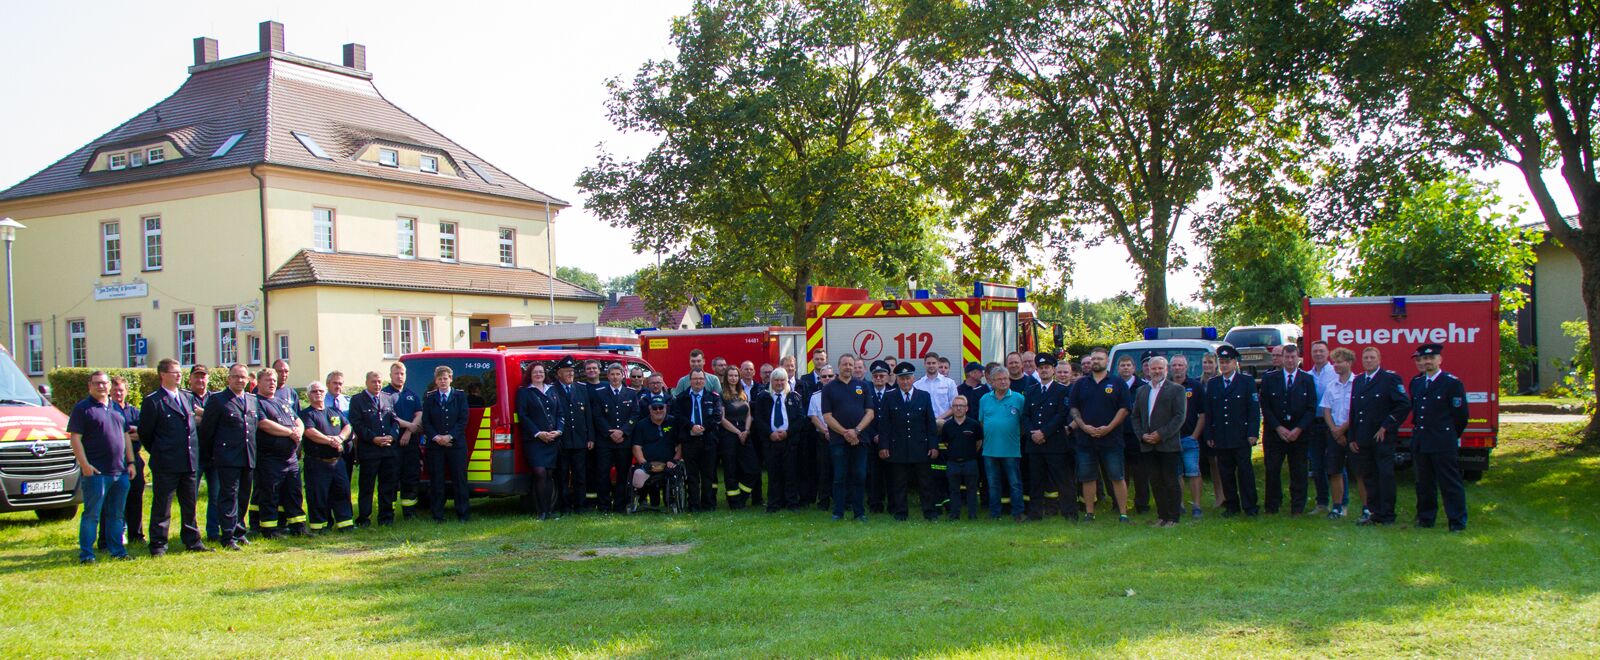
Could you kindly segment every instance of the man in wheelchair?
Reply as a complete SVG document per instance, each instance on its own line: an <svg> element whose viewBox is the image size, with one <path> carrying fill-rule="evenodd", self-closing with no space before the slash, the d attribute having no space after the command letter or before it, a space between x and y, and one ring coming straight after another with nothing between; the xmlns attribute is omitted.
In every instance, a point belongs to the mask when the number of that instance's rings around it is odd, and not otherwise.
<svg viewBox="0 0 1600 660"><path fill-rule="evenodd" d="M668 402L665 396L658 394L644 396L644 403L648 411L648 418L637 422L631 437L634 468L631 481L632 497L627 510L631 513L637 511L643 496L659 491L667 509L675 512L684 510L685 478L681 444L672 429L672 423L667 413Z"/></svg>

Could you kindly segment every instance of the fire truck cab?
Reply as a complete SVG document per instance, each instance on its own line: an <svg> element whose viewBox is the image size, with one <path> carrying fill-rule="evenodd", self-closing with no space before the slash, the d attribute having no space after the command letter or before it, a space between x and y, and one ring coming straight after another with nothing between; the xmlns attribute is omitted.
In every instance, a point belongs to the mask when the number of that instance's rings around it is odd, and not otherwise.
<svg viewBox="0 0 1600 660"><path fill-rule="evenodd" d="M1002 362L1007 354L1018 349L1018 308L1026 299L1024 288L977 282L971 298L931 298L928 291L916 291L911 299L872 300L865 289L822 287L807 288L806 358L819 348L826 350L831 360L846 352L868 361L892 357L901 360L920 360L932 352L949 359L957 375L965 362ZM810 370L810 359L799 360L802 370Z"/></svg>

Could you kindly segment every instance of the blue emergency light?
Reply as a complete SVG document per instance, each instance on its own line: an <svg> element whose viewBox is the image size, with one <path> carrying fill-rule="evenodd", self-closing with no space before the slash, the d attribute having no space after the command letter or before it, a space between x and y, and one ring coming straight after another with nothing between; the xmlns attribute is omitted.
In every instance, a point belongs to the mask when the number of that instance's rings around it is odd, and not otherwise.
<svg viewBox="0 0 1600 660"><path fill-rule="evenodd" d="M916 300L926 300L930 299L930 291L926 289L917 289L912 292L912 298Z"/></svg>
<svg viewBox="0 0 1600 660"><path fill-rule="evenodd" d="M713 328L712 317L710 313L706 313L701 315L701 323L702 327L707 328Z"/></svg>
<svg viewBox="0 0 1600 660"><path fill-rule="evenodd" d="M1407 317L1406 305L1406 301L1405 297L1398 296L1391 299L1391 316L1395 319L1403 319Z"/></svg>

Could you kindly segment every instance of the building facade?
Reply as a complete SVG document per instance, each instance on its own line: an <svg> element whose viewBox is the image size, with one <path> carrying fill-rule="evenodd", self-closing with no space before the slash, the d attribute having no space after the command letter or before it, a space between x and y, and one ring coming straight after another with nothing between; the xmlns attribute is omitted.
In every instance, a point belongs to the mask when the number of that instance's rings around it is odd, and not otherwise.
<svg viewBox="0 0 1600 660"><path fill-rule="evenodd" d="M422 348L464 347L493 325L596 322L603 296L553 277L553 220L569 204L540 192L484 161L389 102L374 87L361 45L347 44L338 66L285 52L282 24L265 22L258 52L219 60L215 40L198 38L188 80L170 97L0 194L0 212L27 225L14 244L16 360L36 382L56 366L141 366L170 355L188 365L269 364L278 357L289 359L299 381L335 369L359 374Z"/></svg>
<svg viewBox="0 0 1600 660"><path fill-rule="evenodd" d="M1528 303L1518 312L1518 330L1521 343L1537 347L1538 360L1532 369L1525 371L1521 384L1527 391L1542 391L1560 384L1570 371L1568 367L1575 353L1576 340L1564 334L1561 327L1564 322L1586 319L1581 289L1582 277L1580 265L1571 251L1550 236L1542 221L1523 224L1523 228L1541 230L1541 239L1535 248L1536 260L1530 276ZM1574 215L1563 219L1576 229L1578 218Z"/></svg>

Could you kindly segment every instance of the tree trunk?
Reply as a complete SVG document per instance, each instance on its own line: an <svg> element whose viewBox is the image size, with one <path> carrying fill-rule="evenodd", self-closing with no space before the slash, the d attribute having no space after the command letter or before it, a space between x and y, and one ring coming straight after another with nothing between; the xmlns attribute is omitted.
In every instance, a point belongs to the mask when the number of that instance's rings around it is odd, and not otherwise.
<svg viewBox="0 0 1600 660"><path fill-rule="evenodd" d="M1167 289L1166 270L1164 265L1144 265L1143 282L1144 306L1146 314L1145 327L1164 327L1170 325L1169 304Z"/></svg>
<svg viewBox="0 0 1600 660"><path fill-rule="evenodd" d="M1600 216L1600 209L1590 209L1586 212L1579 210L1579 240L1568 240L1566 244L1578 259L1581 271L1581 293L1588 323L1591 366L1595 369L1592 385L1595 396L1600 397L1600 350L1594 350L1600 343L1600 238ZM1592 417L1584 433L1583 444L1591 448L1600 447L1600 413Z"/></svg>
<svg viewBox="0 0 1600 660"><path fill-rule="evenodd" d="M810 278L809 269L803 269L802 273L796 276L794 283L792 302L793 326L804 326L807 318L807 308L806 293Z"/></svg>

